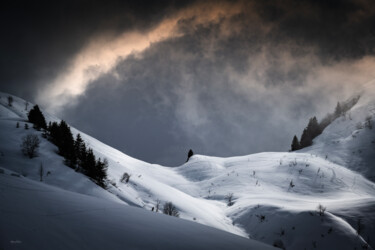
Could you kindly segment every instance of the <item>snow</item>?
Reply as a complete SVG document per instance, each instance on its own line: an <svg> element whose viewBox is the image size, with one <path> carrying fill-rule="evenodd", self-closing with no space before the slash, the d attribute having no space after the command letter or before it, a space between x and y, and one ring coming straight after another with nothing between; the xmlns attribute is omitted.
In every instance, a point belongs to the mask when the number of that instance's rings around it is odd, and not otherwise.
<svg viewBox="0 0 375 250"><path fill-rule="evenodd" d="M375 81L372 81L358 91L355 95L359 95L361 96L357 104L348 112L334 121L331 125L327 127L319 137L315 139L312 147L307 149L307 151L322 157L327 157L330 161L335 162L348 168L355 170L359 172L371 180L375 181L375 95ZM372 129L366 126L366 119L369 118L373 127Z"/></svg>
<svg viewBox="0 0 375 250"><path fill-rule="evenodd" d="M78 217L83 217L84 223L70 224L70 219L75 220L77 216L67 219L68 223L55 230L66 230L85 223L91 224L90 219L96 218L106 224L106 231L93 224L93 227L110 239L116 239L115 228L127 231L117 222L126 216L112 212L109 216L102 207L112 211L112 207L119 208L134 217L133 226L137 226L137 221L147 217L147 226L141 227L145 234L154 232L147 231L153 220L165 220L182 223L170 230L182 233L178 227L198 227L204 225L231 233L235 239L250 238L271 245L283 246L287 249L346 249L361 248L375 240L375 185L371 180L375 170L374 164L375 154L374 150L375 130L364 127L358 129L358 123L364 124L366 117L371 116L373 122L375 102L371 86L363 92L359 101L346 116L336 119L314 142L313 146L293 153L283 152L268 152L243 156L224 158L195 155L186 163L179 167L172 168L144 162L133 158L72 127L73 134L80 133L85 142L91 147L97 157L107 158L109 163L108 176L112 183L107 190L101 189L81 174L63 165L63 159L56 154L56 147L41 137L41 133L32 129L26 130L22 127L26 120L25 101L14 96L14 107L8 107L6 100L8 94L0 93L0 168L15 172L25 177L18 178L1 175L13 186L31 186L48 190L52 189L61 195L60 201L68 201L68 205L48 207L52 197L46 192L41 192L43 201L34 206L45 204L48 212L59 211L59 206L67 210L83 211ZM22 137L28 133L38 134L42 142L38 157L29 159L22 155L19 145ZM163 204L169 200L179 209L181 219L172 218L150 211L156 205L158 200ZM27 211L23 206L28 203L27 193L19 191L23 198L8 204L6 209L19 211L19 215ZM50 174L40 183L38 173L40 162ZM1 189L1 196L14 201L11 189ZM73 236L68 233L67 237L72 237L72 245L89 248ZM214 247L215 242L205 242L201 238L196 245ZM365 226L359 236L356 231L359 218ZM174 244L161 239L159 243L152 243L163 249L169 248L162 244ZM226 195L233 193L233 206L227 206ZM131 175L128 183L119 182L125 172ZM317 208L319 204L327 208L323 216L318 214ZM60 119L45 113L46 119L56 121ZM241 249L221 243L221 247L229 249ZM44 218L37 218L35 223L43 224ZM227 236L220 241L217 236L214 241L227 242ZM210 237L197 229L203 238ZM93 213L88 207L99 208ZM27 230L28 226L21 230L18 226L15 231ZM20 122L20 128L16 128L16 121ZM88 239L97 238L93 234ZM190 231L184 235L195 234ZM38 211L35 206L31 211ZM134 245L136 249L142 245Z"/></svg>
<svg viewBox="0 0 375 250"><path fill-rule="evenodd" d="M0 173L0 195L3 201L1 206L0 227L0 245L2 249L136 249L274 249L263 244L212 228L172 217L155 213L90 196L70 192L22 177L15 176L12 172L2 169Z"/></svg>

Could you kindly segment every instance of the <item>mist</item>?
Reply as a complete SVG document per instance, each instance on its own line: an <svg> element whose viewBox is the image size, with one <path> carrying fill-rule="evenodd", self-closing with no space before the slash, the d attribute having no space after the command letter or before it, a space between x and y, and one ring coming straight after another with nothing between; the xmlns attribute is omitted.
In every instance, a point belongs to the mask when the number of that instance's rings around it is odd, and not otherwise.
<svg viewBox="0 0 375 250"><path fill-rule="evenodd" d="M375 78L374 38L375 26L374 5L368 1L287 1L283 2L245 1L209 1L205 2L167 2L150 6L153 12L136 4L125 6L115 4L107 6L108 14L99 11L103 6L91 5L84 21L74 18L69 27L78 24L84 35L69 36L72 31L44 33L46 49L52 56L34 55L33 48L41 49L39 41L30 41L25 50L31 55L25 58L13 52L15 48L5 53L5 59L12 56L23 63L2 60L2 65L14 65L15 72L24 72L28 79L4 71L1 90L25 96L38 103L46 110L65 120L73 126L134 157L150 162L173 166L183 163L190 148L196 153L219 156L234 156L266 151L288 151L293 135L300 135L310 117L317 116L318 120L334 109L336 103L357 94L358 86L365 84ZM36 30L49 30L37 21ZM67 11L61 17L78 14ZM92 16L99 12L101 17L97 20ZM62 22L61 27L65 27L66 22ZM65 42L56 42L60 38Z"/></svg>

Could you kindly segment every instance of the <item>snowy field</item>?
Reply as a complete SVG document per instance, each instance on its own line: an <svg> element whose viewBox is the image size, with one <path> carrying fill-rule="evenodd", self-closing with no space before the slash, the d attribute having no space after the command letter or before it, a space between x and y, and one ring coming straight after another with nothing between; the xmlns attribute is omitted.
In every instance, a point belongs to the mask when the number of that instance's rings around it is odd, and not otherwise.
<svg viewBox="0 0 375 250"><path fill-rule="evenodd" d="M4 169L0 169L0 193L2 200L0 222L0 243L2 249L136 249L272 249L264 244L212 228L165 215L160 215L136 208L90 196L78 194L28 179Z"/></svg>
<svg viewBox="0 0 375 250"><path fill-rule="evenodd" d="M133 158L73 128L75 134L79 133L98 158L107 158L109 163L108 176L110 183L107 190L100 188L83 175L64 165L62 157L56 154L57 148L41 136L41 132L31 129L25 130L24 125L27 121L24 100L15 97L12 108L7 105L8 94L0 93L0 182L1 210L0 247L7 249L41 249L42 244L53 244L49 239L66 244L62 249L89 249L108 244L108 249L116 249L126 244L135 249L260 249L265 247L255 241L288 249L354 249L371 248L375 243L375 186L373 182L375 171L375 127L371 129L366 124L367 118L374 122L375 99L372 91L365 90L359 101L348 114L335 120L314 142L313 146L296 152L268 152L237 157L223 158L195 155L186 164L173 168L147 163ZM21 154L20 145L22 137L29 133L37 134L41 141L38 158L29 159ZM173 202L180 212L180 220L150 211L159 201L161 206L168 201ZM41 163L49 174L40 182L38 170ZM121 182L120 178L125 172L131 175L128 183ZM47 121L59 121L55 117L45 114ZM228 196L232 196L232 204L228 205ZM8 243L17 240L23 243ZM15 128L18 121L21 128ZM54 245L44 245L54 249ZM149 243L145 245L145 237Z"/></svg>

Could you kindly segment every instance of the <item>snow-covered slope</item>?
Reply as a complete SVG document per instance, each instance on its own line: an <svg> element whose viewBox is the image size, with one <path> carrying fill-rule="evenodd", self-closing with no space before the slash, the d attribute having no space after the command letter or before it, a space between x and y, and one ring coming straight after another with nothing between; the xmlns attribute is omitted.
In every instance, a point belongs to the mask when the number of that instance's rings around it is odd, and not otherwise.
<svg viewBox="0 0 375 250"><path fill-rule="evenodd" d="M274 249L261 243L221 231L216 229L164 215L159 215L140 209L93 197L70 192L19 176L13 172L0 168L0 195L2 200L0 222L0 245L1 249L95 249L209 249Z"/></svg>
<svg viewBox="0 0 375 250"><path fill-rule="evenodd" d="M328 160L358 171L371 180L375 181L375 80L360 88L359 92L360 98L357 104L349 111L344 115L337 119L323 131L322 135L316 138L312 147L308 148L302 151L314 153L322 157L327 157Z"/></svg>
<svg viewBox="0 0 375 250"><path fill-rule="evenodd" d="M0 152L0 166L21 174L35 181L39 181L38 170L41 161L50 174L44 178L44 183L104 200L111 204L118 203L120 207L126 204L150 210L160 201L162 206L166 201L171 201L179 209L181 218L281 247L288 249L350 249L363 247L375 240L375 184L365 178L359 173L349 169L340 161L333 160L333 151L327 158L314 147L319 143L324 144L325 133L315 140L314 146L301 152L289 153L262 153L239 157L221 158L195 155L185 164L176 168L172 168L146 163L128 156L117 150L112 148L81 132L82 137L98 157L106 157L109 162L108 176L111 182L107 191L96 186L85 177L62 164L62 158L56 155L56 148L43 138L39 157L30 160L25 158L21 153L19 146L22 136L28 133L40 133L32 129L28 130L23 129L26 117L24 101L15 97L13 107L7 107L6 102L7 94L0 93ZM125 171L131 175L129 183L123 183L119 180ZM233 193L233 206L227 206L226 195ZM324 214L319 215L317 208L319 204L327 208ZM358 222L366 227L357 234ZM58 120L58 119L45 113L47 120ZM337 159L343 160L339 154L341 150L337 149ZM334 129L336 121L326 129ZM17 120L22 125L16 129ZM72 127L74 133L80 132ZM354 108L350 115L354 117Z"/></svg>

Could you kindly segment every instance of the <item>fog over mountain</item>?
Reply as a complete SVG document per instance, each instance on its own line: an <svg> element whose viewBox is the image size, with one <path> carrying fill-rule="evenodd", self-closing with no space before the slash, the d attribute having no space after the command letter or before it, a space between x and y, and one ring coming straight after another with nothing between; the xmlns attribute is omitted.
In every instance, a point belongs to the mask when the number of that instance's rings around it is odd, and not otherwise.
<svg viewBox="0 0 375 250"><path fill-rule="evenodd" d="M365 1L164 1L157 3L153 1L116 1L96 2L88 1L40 2L36 3L26 2L9 3L0 10L1 27L3 34L0 44L0 90L31 100L80 129L127 154L146 161L174 166L183 163L189 147L201 154L220 156L241 155L264 151L288 151L293 134L300 135L309 118L315 115L320 119L328 112L332 112L337 102L352 96L358 87L374 79L375 3Z"/></svg>

